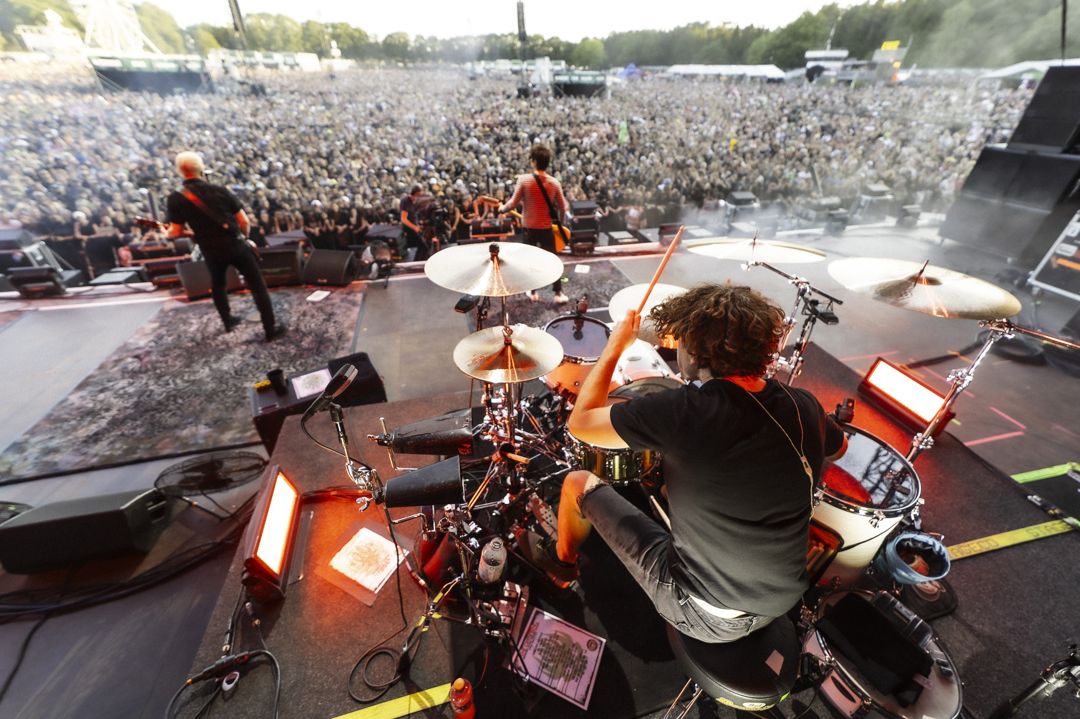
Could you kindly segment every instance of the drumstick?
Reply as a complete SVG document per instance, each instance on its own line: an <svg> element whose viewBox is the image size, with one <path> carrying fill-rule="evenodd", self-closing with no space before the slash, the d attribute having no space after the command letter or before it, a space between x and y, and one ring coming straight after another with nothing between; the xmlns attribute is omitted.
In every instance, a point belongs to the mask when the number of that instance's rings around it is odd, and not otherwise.
<svg viewBox="0 0 1080 719"><path fill-rule="evenodd" d="M655 273L637 309L637 314L641 314L655 285L656 285L666 266L671 256L678 245L686 225L680 225L678 230Z"/></svg>

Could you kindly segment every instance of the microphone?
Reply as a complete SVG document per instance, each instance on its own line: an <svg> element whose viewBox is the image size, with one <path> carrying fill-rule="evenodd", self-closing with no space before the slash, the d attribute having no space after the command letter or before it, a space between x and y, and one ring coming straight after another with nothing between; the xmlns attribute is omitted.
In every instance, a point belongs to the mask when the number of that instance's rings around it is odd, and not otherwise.
<svg viewBox="0 0 1080 719"><path fill-rule="evenodd" d="M356 367L351 364L345 363L333 376L322 393L307 409L304 414L306 418L311 416L327 407L330 403L344 392L355 379L358 374Z"/></svg>

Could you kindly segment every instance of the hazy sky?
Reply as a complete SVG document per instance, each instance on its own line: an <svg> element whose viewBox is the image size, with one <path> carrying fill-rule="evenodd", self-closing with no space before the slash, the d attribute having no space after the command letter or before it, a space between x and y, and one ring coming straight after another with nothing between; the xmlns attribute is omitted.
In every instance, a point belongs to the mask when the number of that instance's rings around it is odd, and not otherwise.
<svg viewBox="0 0 1080 719"><path fill-rule="evenodd" d="M824 0L697 0L674 2L654 0L525 0L526 28L529 33L577 41L586 36L603 37L614 31L645 29L667 29L697 21L718 25L724 23L776 27L788 23L806 10L815 10L828 3ZM237 0L244 15L261 12L287 15L301 21L311 19L323 22L344 21L381 37L395 31L444 37L493 33L516 32L516 0L368 0ZM182 27L201 22L222 25L231 23L227 0L148 0L170 12ZM856 4L851 0L839 0L840 5Z"/></svg>

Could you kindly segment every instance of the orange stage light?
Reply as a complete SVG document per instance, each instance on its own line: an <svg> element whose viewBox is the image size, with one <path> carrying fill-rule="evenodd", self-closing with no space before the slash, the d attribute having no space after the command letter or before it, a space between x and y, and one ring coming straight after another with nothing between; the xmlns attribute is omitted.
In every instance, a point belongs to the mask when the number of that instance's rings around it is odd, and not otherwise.
<svg viewBox="0 0 1080 719"><path fill-rule="evenodd" d="M899 367L879 357L875 361L859 386L859 391L866 395L910 424L921 427L926 426L944 404L945 396L912 376ZM954 414L950 412L948 416L938 427L940 431Z"/></svg>
<svg viewBox="0 0 1080 719"><path fill-rule="evenodd" d="M283 596L288 580L288 568L300 503L300 493L292 482L280 471L274 468L256 503L245 544L243 583L252 597L260 601L269 600Z"/></svg>

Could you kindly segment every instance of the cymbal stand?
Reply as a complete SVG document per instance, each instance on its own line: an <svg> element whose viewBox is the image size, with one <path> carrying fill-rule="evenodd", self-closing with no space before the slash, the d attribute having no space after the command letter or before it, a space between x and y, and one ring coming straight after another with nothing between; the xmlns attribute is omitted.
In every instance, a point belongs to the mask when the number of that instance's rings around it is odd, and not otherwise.
<svg viewBox="0 0 1080 719"><path fill-rule="evenodd" d="M1006 319L980 321L980 325L988 330L985 342L970 365L950 372L946 377L951 385L941 405L924 430L914 436L906 458L910 463L924 451L932 447L934 443L933 437L960 395L971 382L978 367L999 340L1012 337L1017 333L1029 335L1046 342L1066 348L1080 350L1080 345L1042 332L1017 325Z"/></svg>
<svg viewBox="0 0 1080 719"><path fill-rule="evenodd" d="M1015 697L1003 703L990 715L989 719L1006 719L1017 714L1021 706L1034 699L1045 699L1057 690L1071 683L1074 687L1074 695L1080 699L1080 653L1076 644L1071 644L1070 653L1066 658L1053 663L1044 669L1040 678Z"/></svg>
<svg viewBox="0 0 1080 719"><path fill-rule="evenodd" d="M791 385L800 374L811 335L819 319L827 325L835 325L840 321L833 311L833 305L842 305L843 301L813 286L807 279L787 273L768 263L754 260L743 264L743 269L748 270L754 267L763 267L783 277L796 287L796 296L792 312L784 319L784 331L779 344L781 352L786 347L799 315L805 317L798 337L789 358L778 357L777 366L771 371L774 373L781 369L787 372L786 384ZM819 307L823 300L826 304L824 308Z"/></svg>

